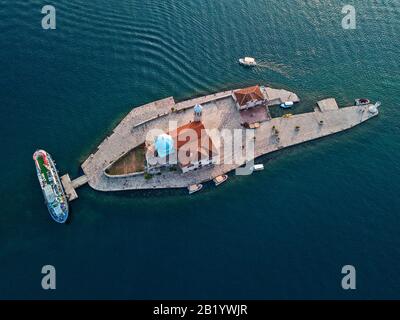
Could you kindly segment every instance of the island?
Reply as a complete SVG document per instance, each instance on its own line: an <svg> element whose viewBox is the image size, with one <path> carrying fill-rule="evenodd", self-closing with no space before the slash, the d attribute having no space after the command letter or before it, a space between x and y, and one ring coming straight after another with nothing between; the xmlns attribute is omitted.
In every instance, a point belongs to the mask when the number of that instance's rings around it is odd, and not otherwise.
<svg viewBox="0 0 400 320"><path fill-rule="evenodd" d="M82 164L83 176L71 181L69 175L64 175L61 179L69 201L77 199L76 189L87 182L94 190L107 192L129 190L179 188L189 188L212 180L243 166L262 155L349 129L378 115L379 103L374 104L366 99L358 99L354 105L340 108L335 99L329 98L317 102L313 112L298 114L286 114L280 117L271 117L271 108L291 106L299 102L299 98L295 93L282 89L277 89L266 86L255 85L250 87L216 93L176 103L173 96L131 109L129 113ZM233 146L227 154L227 140L221 132L232 133L231 137L239 133L240 147Z"/></svg>

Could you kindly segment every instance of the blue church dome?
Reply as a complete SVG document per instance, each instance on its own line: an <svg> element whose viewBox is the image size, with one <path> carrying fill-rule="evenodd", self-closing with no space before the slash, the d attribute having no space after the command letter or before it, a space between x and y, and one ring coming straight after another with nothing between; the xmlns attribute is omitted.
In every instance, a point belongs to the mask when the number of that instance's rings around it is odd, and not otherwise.
<svg viewBox="0 0 400 320"><path fill-rule="evenodd" d="M197 113L201 113L202 112L202 108L204 107L200 106L202 105L196 104L194 108L194 112Z"/></svg>
<svg viewBox="0 0 400 320"><path fill-rule="evenodd" d="M164 157L170 154L174 153L174 142L171 136L167 134L162 134L158 136L157 136L155 140L155 149L157 152L159 157L163 158Z"/></svg>

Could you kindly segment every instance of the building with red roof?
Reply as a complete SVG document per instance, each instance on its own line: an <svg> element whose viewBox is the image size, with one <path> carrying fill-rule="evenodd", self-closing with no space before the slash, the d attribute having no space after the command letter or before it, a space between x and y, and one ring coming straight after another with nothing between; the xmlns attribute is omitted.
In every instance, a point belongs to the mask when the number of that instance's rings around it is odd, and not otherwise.
<svg viewBox="0 0 400 320"><path fill-rule="evenodd" d="M258 86L254 86L234 91L234 92L233 96L236 102L237 106L239 110L242 110L254 107L259 106L266 103L266 99L259 86L257 85Z"/></svg>
<svg viewBox="0 0 400 320"><path fill-rule="evenodd" d="M211 165L216 163L218 158L218 152L212 140L201 121L195 121L186 124L164 135L171 137L172 143L174 150L165 157L161 158L156 150L155 145L149 146L147 158L148 162L147 168L150 173L158 172L163 167L167 168L173 166L177 166L181 169L183 173L191 171L206 166Z"/></svg>

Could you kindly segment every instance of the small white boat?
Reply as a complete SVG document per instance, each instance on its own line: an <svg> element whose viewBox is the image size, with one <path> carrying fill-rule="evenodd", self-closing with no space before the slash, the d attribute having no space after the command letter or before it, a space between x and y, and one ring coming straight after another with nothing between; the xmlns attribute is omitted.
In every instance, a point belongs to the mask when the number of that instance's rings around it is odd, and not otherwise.
<svg viewBox="0 0 400 320"><path fill-rule="evenodd" d="M264 165L262 164L257 164L253 166L253 170L256 171L260 171L264 170Z"/></svg>
<svg viewBox="0 0 400 320"><path fill-rule="evenodd" d="M370 100L365 98L359 98L361 99L356 99L355 101L355 105L358 106L362 106L370 104Z"/></svg>
<svg viewBox="0 0 400 320"><path fill-rule="evenodd" d="M192 194L199 191L203 188L203 185L201 184L194 184L196 185L192 185L188 187L189 194Z"/></svg>
<svg viewBox="0 0 400 320"><path fill-rule="evenodd" d="M288 101L283 103L279 106L282 108L285 109L291 108L294 104L294 102L290 101Z"/></svg>
<svg viewBox="0 0 400 320"><path fill-rule="evenodd" d="M214 179L213 180L215 184L215 186L218 186L223 183L228 179L228 176L224 174L225 175L221 175L219 176Z"/></svg>
<svg viewBox="0 0 400 320"><path fill-rule="evenodd" d="M255 60L255 58L250 57L247 57L239 59L239 63L242 65L247 66L256 66L257 64Z"/></svg>

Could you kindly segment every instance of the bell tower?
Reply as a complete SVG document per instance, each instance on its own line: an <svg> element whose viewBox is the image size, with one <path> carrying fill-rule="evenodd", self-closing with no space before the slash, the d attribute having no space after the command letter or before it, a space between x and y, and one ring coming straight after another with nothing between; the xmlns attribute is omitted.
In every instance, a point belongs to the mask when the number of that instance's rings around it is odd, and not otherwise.
<svg viewBox="0 0 400 320"><path fill-rule="evenodd" d="M196 104L194 108L194 122L201 122L202 118L202 111L203 107L201 105L197 104Z"/></svg>

